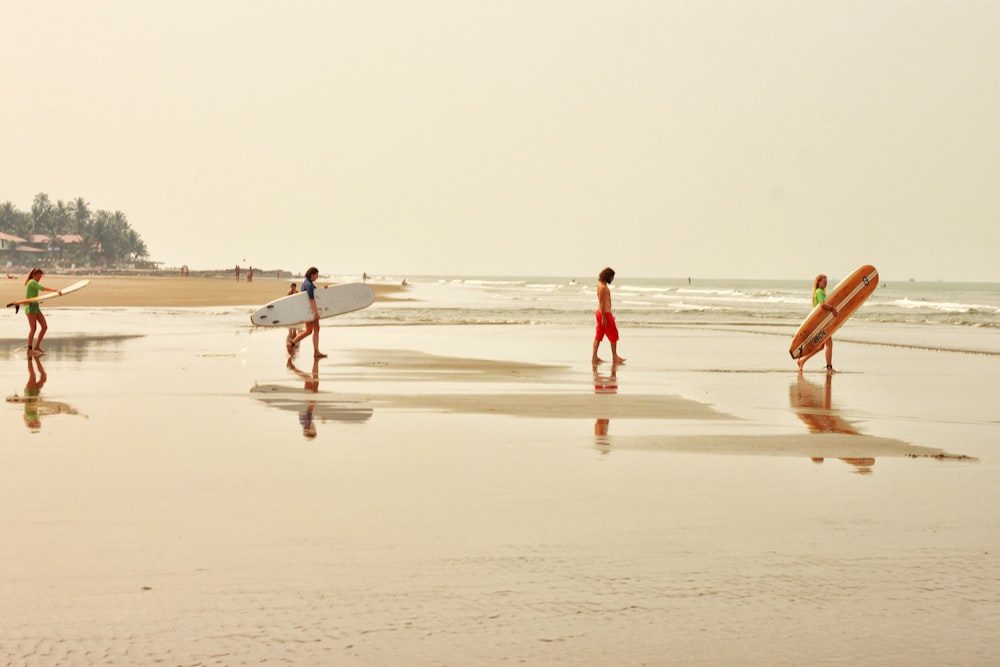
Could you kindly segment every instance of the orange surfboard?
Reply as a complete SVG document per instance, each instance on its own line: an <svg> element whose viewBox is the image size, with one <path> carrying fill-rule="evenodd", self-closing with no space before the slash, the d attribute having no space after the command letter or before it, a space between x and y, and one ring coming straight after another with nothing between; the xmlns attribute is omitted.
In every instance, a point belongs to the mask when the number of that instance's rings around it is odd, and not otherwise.
<svg viewBox="0 0 1000 667"><path fill-rule="evenodd" d="M864 265L857 269L839 283L827 296L826 303L838 309L837 317L819 305L815 306L794 335L789 351L792 358L797 359L808 357L815 353L852 314L865 302L878 286L879 278L877 269L870 265Z"/></svg>

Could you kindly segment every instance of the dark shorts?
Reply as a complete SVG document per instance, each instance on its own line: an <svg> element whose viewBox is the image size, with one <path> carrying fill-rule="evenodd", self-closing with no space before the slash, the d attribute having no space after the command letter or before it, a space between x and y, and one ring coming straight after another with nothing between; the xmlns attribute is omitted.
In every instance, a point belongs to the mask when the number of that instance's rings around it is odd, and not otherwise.
<svg viewBox="0 0 1000 667"><path fill-rule="evenodd" d="M619 334L613 314L609 312L604 314L606 321L606 325L602 320L602 314L599 310L596 314L596 325L595 340L601 341L606 335L609 341L616 342L619 340Z"/></svg>

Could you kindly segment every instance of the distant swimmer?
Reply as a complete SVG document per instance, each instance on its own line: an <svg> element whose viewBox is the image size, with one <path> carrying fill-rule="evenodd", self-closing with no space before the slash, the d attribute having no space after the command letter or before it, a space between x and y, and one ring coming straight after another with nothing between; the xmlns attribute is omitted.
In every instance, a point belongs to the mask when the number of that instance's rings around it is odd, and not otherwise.
<svg viewBox="0 0 1000 667"><path fill-rule="evenodd" d="M612 304L610 286L615 276L615 271L610 268L604 268L599 275L599 282L597 287L598 307L596 314L596 329L592 355L592 364L595 365L603 362L598 356L599 345L606 336L610 343L612 354L612 363L617 364L624 363L625 359L617 355L617 343L619 339L619 334L612 311Z"/></svg>

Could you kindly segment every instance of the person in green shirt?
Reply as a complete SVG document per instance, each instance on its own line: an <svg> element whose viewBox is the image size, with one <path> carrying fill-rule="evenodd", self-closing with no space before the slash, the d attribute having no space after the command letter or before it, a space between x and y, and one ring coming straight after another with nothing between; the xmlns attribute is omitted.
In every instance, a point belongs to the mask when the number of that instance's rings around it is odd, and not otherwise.
<svg viewBox="0 0 1000 667"><path fill-rule="evenodd" d="M818 274L814 281L812 304L813 302L813 307L821 305L823 309L832 313L835 318L838 317L838 310L833 306L825 303L826 299L827 276L823 274ZM827 373L831 373L835 370L832 365L833 343L832 337L828 337L824 346ZM803 357L798 360L798 366L801 373L805 363L812 355L811 353L808 357Z"/></svg>
<svg viewBox="0 0 1000 667"><path fill-rule="evenodd" d="M25 312L29 320L28 351L28 356L38 356L44 353L41 344L47 330L47 323L38 302L25 304ZM35 298L43 292L58 292L58 290L44 287L39 281L45 273L39 268L33 268L26 279L26 299ZM37 341L35 338L37 328Z"/></svg>

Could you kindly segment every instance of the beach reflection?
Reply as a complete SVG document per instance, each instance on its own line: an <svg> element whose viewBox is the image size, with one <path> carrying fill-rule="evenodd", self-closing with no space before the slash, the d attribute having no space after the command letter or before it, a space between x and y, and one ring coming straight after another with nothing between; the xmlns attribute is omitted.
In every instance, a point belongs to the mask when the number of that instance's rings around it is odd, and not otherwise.
<svg viewBox="0 0 1000 667"><path fill-rule="evenodd" d="M42 399L41 392L48 378L40 357L28 357L28 378L22 395L15 394L6 398L7 403L21 403L25 406L23 418L26 427L33 432L40 431L42 424L42 417L57 414L82 415L76 409L66 403Z"/></svg>
<svg viewBox="0 0 1000 667"><path fill-rule="evenodd" d="M811 433L831 433L847 435L862 435L852 423L840 416L832 406L832 388L833 374L827 374L823 385L821 386L806 379L801 374L790 388L790 403L797 416L806 424ZM865 457L863 458L842 458L841 460L855 466L857 473L869 474L875 462L875 458ZM814 463L823 463L824 457L812 457Z"/></svg>
<svg viewBox="0 0 1000 667"><path fill-rule="evenodd" d="M274 384L256 385L251 389L251 393L271 407L297 412L302 434L307 440L315 439L318 435L317 422L324 424L328 422L362 423L370 419L373 413L372 408L360 406L358 401L335 400L320 392L319 359L314 357L310 371L304 371L295 364L293 358L289 358L285 367L302 381L301 388Z"/></svg>
<svg viewBox="0 0 1000 667"><path fill-rule="evenodd" d="M132 339L143 338L142 334L126 335L112 334L114 335L82 335L61 337L54 335L47 337L45 343L46 355L48 359L79 361L87 361L92 355L103 356L120 356L123 351L123 343Z"/></svg>
<svg viewBox="0 0 1000 667"><path fill-rule="evenodd" d="M616 394L618 390L617 369L619 365L613 363L607 373L602 373L599 365L593 365L593 377L595 394ZM608 445L607 440L610 418L596 418L594 429L594 435L599 445Z"/></svg>

